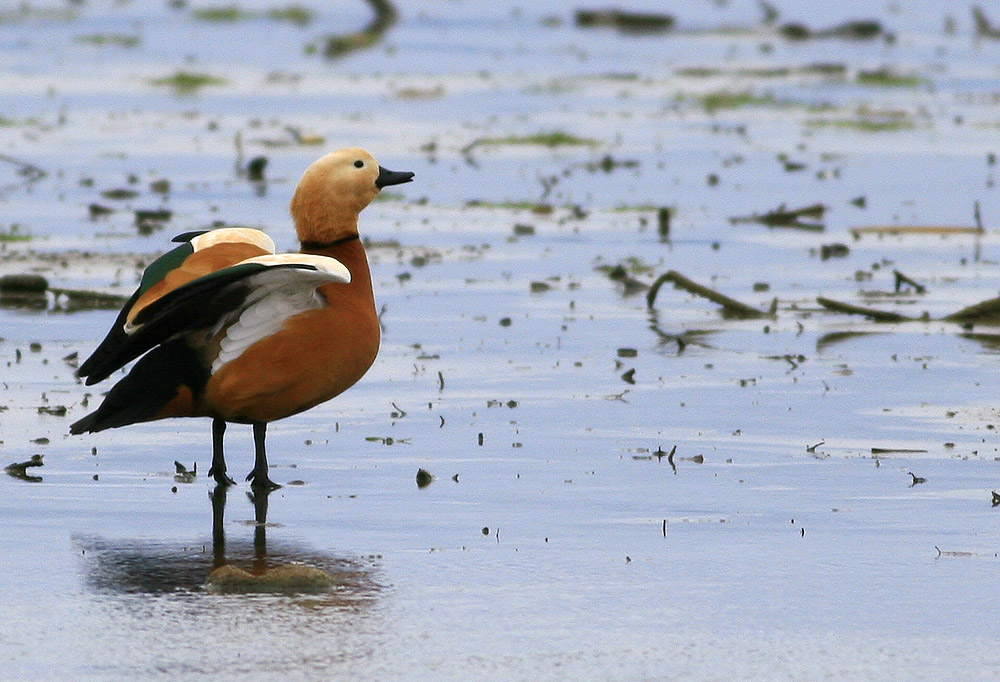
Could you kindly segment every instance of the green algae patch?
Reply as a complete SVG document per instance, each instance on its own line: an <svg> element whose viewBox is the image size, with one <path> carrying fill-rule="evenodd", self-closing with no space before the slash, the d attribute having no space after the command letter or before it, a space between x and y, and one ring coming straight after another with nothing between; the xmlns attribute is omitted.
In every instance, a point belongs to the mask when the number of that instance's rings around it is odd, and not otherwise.
<svg viewBox="0 0 1000 682"><path fill-rule="evenodd" d="M769 94L757 95L749 91L736 92L723 90L709 93L702 95L699 99L701 105L709 114L723 110L734 110L751 107L780 107L789 106L788 102L781 101Z"/></svg>
<svg viewBox="0 0 1000 682"><path fill-rule="evenodd" d="M554 149L564 147L582 147L593 148L598 146L599 142L590 138L584 138L560 131L539 133L529 135L512 135L496 137L481 137L474 140L460 150L468 162L475 165L472 155L473 150L483 147L538 146Z"/></svg>
<svg viewBox="0 0 1000 682"><path fill-rule="evenodd" d="M498 137L490 137L478 138L465 147L463 151L479 146L518 146L531 145L552 148L568 146L582 146L593 147L599 144L596 140L580 137L560 131L545 133L539 133L525 136L513 135Z"/></svg>
<svg viewBox="0 0 1000 682"><path fill-rule="evenodd" d="M173 88L178 94L189 94L195 92L203 87L210 86L222 86L228 84L225 79L207 74L184 71L177 71L173 75L149 80L149 84L155 86L163 86Z"/></svg>
<svg viewBox="0 0 1000 682"><path fill-rule="evenodd" d="M310 24L316 18L316 13L308 8L297 5L292 5L281 8L271 8L266 13L267 18L273 21L289 23L299 27L304 27Z"/></svg>
<svg viewBox="0 0 1000 682"><path fill-rule="evenodd" d="M29 233L21 231L20 225L14 224L9 226L9 228L5 230L0 229L0 243L27 242L32 240L33 236Z"/></svg>
<svg viewBox="0 0 1000 682"><path fill-rule="evenodd" d="M230 23L254 18L256 14L243 10L235 5L207 7L194 10L192 13L193 18L199 21L208 22Z"/></svg>
<svg viewBox="0 0 1000 682"><path fill-rule="evenodd" d="M875 133L905 131L915 128L915 124L911 119L901 117L885 118L870 118L861 117L857 118L833 119L813 119L806 122L807 126L814 128L828 128L844 130L853 130L866 133Z"/></svg>
<svg viewBox="0 0 1000 682"><path fill-rule="evenodd" d="M113 47L132 48L140 45L141 41L138 36L126 34L108 33L99 33L95 34L79 35L74 38L75 42L100 47L108 46Z"/></svg>
<svg viewBox="0 0 1000 682"><path fill-rule="evenodd" d="M279 22L289 23L299 27L307 26L315 19L316 13L308 8L298 5L291 5L283 7L273 7L263 12L245 10L236 5L224 5L222 6L206 7L193 10L192 16L195 20L203 22L226 23L232 23L263 18Z"/></svg>
<svg viewBox="0 0 1000 682"><path fill-rule="evenodd" d="M856 78L857 84L872 87L901 88L914 88L925 84L926 80L919 76L911 74L901 74L887 68L868 71L858 71Z"/></svg>

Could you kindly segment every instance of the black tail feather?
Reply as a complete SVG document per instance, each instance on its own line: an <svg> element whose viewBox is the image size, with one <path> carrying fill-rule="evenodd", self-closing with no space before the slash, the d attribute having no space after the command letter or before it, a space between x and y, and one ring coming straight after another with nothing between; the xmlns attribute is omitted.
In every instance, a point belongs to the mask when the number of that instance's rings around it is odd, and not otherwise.
<svg viewBox="0 0 1000 682"><path fill-rule="evenodd" d="M91 385L101 380L118 367L114 367L102 376L94 376L98 368L104 369L108 359L128 338L124 331L124 324L131 309L139 296L139 292L135 291L123 307L105 338L92 353L79 367L76 373L78 377L87 378L86 384Z"/></svg>
<svg viewBox="0 0 1000 682"><path fill-rule="evenodd" d="M154 419L165 406L176 397L181 386L187 386L195 396L199 396L203 390L208 377L208 373L193 350L180 340L157 347L142 357L125 377L113 386L97 410L87 415L70 426L70 434L94 432Z"/></svg>

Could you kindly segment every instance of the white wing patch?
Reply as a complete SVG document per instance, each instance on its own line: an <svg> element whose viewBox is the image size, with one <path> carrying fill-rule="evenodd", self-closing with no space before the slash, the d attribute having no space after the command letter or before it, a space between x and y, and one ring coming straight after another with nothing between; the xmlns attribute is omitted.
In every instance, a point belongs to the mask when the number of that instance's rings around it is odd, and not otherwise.
<svg viewBox="0 0 1000 682"><path fill-rule="evenodd" d="M303 254L281 254L247 259L241 263L258 263L267 265L290 264L306 264L318 268L314 270L287 268L273 268L249 277L245 281L252 289L237 317L228 327L220 345L220 351L210 368L213 374L227 363L239 357L251 345L281 330L286 320L295 315L325 306L327 301L316 291L319 286L332 282L349 283L352 277L345 266L333 258ZM234 318L229 315L217 328L221 329Z"/></svg>
<svg viewBox="0 0 1000 682"><path fill-rule="evenodd" d="M219 228L194 237L190 242L195 252L222 243L246 243L255 245L271 254L276 250L273 240L262 231L250 228Z"/></svg>

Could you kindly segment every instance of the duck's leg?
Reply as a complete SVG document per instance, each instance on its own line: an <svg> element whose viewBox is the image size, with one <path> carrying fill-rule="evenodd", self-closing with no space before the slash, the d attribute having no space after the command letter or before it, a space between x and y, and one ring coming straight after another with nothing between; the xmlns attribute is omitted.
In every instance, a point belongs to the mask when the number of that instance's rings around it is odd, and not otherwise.
<svg viewBox="0 0 1000 682"><path fill-rule="evenodd" d="M256 489L273 490L282 487L270 480L268 473L268 466L265 449L266 426L266 422L253 422L253 430L255 449L255 463L254 468L248 475L246 480L251 482L251 486Z"/></svg>
<svg viewBox="0 0 1000 682"><path fill-rule="evenodd" d="M223 419L215 418L212 425L213 445L213 455L211 468L208 473L212 476L219 485L235 485L235 481L226 474L226 466L223 448L223 439L227 424Z"/></svg>

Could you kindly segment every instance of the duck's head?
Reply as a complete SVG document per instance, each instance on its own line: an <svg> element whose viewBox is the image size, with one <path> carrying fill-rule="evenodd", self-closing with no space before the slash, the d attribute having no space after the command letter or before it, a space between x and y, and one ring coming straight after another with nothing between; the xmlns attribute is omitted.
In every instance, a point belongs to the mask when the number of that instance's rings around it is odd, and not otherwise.
<svg viewBox="0 0 1000 682"><path fill-rule="evenodd" d="M300 242L326 243L356 235L358 214L369 204L383 187L408 182L414 177L413 172L396 172L381 168L373 156L361 148L345 148L325 155L310 165L302 176L291 201L291 210Z"/></svg>

